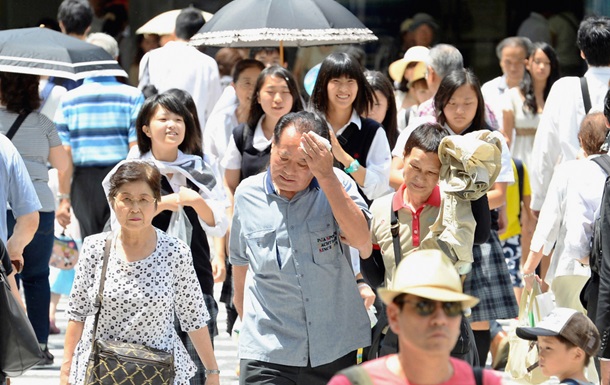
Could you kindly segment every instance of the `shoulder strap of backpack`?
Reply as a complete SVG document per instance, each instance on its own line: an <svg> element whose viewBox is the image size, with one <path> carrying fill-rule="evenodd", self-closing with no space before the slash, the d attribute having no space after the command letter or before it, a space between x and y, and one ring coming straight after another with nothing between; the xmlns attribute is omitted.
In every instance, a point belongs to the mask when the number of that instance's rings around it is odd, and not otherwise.
<svg viewBox="0 0 610 385"><path fill-rule="evenodd" d="M483 368L479 367L480 366L476 366L474 367L473 368L473 372L476 384L477 385L483 385Z"/></svg>
<svg viewBox="0 0 610 385"><path fill-rule="evenodd" d="M592 160L600 166L609 177L610 175L610 155L604 155L606 154L593 158Z"/></svg>
<svg viewBox="0 0 610 385"><path fill-rule="evenodd" d="M397 212L393 208L393 198L390 203L390 212L391 224L390 229L393 241L393 247L395 259L395 266L398 267L398 265L401 260L401 249L399 235L399 226Z"/></svg>
<svg viewBox="0 0 610 385"><path fill-rule="evenodd" d="M366 370L359 365L355 365L339 372L341 374L348 378L348 379L352 385L375 385Z"/></svg>
<svg viewBox="0 0 610 385"><path fill-rule="evenodd" d="M588 88L587 80L584 76L580 78L581 91L582 95L584 104L585 114L587 114L591 108L592 107L591 102L590 96Z"/></svg>
<svg viewBox="0 0 610 385"><path fill-rule="evenodd" d="M524 170L523 163L521 160L517 159L513 159L517 172L518 181L519 185L519 202L522 202L523 197L524 183Z"/></svg>

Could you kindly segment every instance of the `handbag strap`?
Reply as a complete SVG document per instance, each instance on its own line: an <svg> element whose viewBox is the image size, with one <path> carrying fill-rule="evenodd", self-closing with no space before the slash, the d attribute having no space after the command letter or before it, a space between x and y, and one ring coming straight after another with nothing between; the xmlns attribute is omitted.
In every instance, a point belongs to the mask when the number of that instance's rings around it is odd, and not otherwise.
<svg viewBox="0 0 610 385"><path fill-rule="evenodd" d="M29 110L28 112L23 112L19 114L19 115L11 126L8 131L5 135L9 140L12 140L12 138L22 124L25 119L29 114Z"/></svg>
<svg viewBox="0 0 610 385"><path fill-rule="evenodd" d="M399 228L398 215L397 211L393 210L392 203L393 197L390 204L390 210L391 224L390 229L393 240L393 247L395 259L395 264L397 268L401 260L401 249L399 235Z"/></svg>
<svg viewBox="0 0 610 385"><path fill-rule="evenodd" d="M104 287L109 256L113 236L113 232L109 232L105 242L104 249L102 270L100 280L100 282L94 305L96 309L95 317L93 327L93 332L92 341L95 342L96 336L97 326L103 298L103 293Z"/></svg>

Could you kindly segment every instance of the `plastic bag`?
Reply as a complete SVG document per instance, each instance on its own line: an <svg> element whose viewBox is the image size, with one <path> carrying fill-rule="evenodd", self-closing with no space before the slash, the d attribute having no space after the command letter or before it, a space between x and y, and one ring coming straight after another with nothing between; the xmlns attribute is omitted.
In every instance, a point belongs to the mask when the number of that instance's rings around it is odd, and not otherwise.
<svg viewBox="0 0 610 385"><path fill-rule="evenodd" d="M190 246L192 234L192 225L181 206L178 210L173 212L171 216L169 225L166 232L168 235L172 236L181 240Z"/></svg>
<svg viewBox="0 0 610 385"><path fill-rule="evenodd" d="M552 303L552 297L546 294L542 294L539 284L536 281L531 291L524 290L522 296L519 307L519 319L517 325L509 333L509 340L510 348L505 372L509 373L514 379L518 379L531 384L539 384L548 380L550 378L543 375L541 370L538 366L538 351L536 341L531 341L519 338L516 334L516 327L523 326L527 327L534 326L543 319L554 306ZM546 306L539 306L544 302Z"/></svg>

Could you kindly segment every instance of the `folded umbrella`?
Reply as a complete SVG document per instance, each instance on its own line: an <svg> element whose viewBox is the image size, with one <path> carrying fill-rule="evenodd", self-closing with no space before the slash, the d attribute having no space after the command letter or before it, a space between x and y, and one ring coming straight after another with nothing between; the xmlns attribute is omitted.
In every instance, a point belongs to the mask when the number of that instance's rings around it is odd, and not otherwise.
<svg viewBox="0 0 610 385"><path fill-rule="evenodd" d="M76 80L97 76L118 76L127 77L127 73L120 66L103 48L46 28L35 27L31 28L13 29L0 31L0 71L26 74L54 76Z"/></svg>

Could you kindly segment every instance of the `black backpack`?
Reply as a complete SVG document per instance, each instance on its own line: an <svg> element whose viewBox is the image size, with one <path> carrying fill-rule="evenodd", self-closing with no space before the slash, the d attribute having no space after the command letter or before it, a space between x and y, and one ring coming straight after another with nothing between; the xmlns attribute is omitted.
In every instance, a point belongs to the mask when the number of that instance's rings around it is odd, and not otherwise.
<svg viewBox="0 0 610 385"><path fill-rule="evenodd" d="M591 271L591 276L584 286L580 293L580 301L587 310L587 314L592 321L596 322L600 278L601 262L603 258L603 246L602 237L610 232L609 228L603 228L605 222L607 223L610 216L610 156L605 154L592 159L603 169L608 176L605 181L603 194L600 206L600 212L599 217L595 220L591 239L590 243L591 247L589 257L589 263ZM607 138L610 138L609 134Z"/></svg>
<svg viewBox="0 0 610 385"><path fill-rule="evenodd" d="M603 202L610 198L610 193L608 190L608 180L607 178L605 185L600 208L600 216L595 220L593 232L591 240L590 262L590 267L592 272L599 274L600 268L600 263L602 256L602 251L601 236L602 238L601 220L604 215L609 215L610 213L606 213L605 211ZM592 159L595 162L603 169L607 176L610 176L610 155L602 155Z"/></svg>

